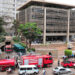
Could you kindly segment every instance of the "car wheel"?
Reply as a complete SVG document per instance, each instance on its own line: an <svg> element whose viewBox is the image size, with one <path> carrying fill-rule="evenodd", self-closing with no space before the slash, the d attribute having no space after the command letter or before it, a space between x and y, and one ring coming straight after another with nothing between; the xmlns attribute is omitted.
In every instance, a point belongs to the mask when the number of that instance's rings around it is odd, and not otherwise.
<svg viewBox="0 0 75 75"><path fill-rule="evenodd" d="M60 73L59 71L57 75L60 75Z"/></svg>
<svg viewBox="0 0 75 75"><path fill-rule="evenodd" d="M38 74L35 72L34 72L34 75Z"/></svg>
<svg viewBox="0 0 75 75"><path fill-rule="evenodd" d="M68 71L68 73L71 73L71 71Z"/></svg>

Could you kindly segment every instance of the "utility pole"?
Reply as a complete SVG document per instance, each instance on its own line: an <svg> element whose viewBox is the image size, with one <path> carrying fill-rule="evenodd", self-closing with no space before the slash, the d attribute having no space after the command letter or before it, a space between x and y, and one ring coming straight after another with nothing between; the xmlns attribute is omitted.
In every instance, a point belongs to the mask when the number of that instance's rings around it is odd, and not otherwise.
<svg viewBox="0 0 75 75"><path fill-rule="evenodd" d="M67 43L69 43L69 39L70 33L70 10L68 10L68 23L67 34Z"/></svg>
<svg viewBox="0 0 75 75"><path fill-rule="evenodd" d="M46 6L45 8L43 4L44 12L44 25L43 29L44 27L43 36L43 43L45 46L46 42ZM44 1L45 3L45 0Z"/></svg>

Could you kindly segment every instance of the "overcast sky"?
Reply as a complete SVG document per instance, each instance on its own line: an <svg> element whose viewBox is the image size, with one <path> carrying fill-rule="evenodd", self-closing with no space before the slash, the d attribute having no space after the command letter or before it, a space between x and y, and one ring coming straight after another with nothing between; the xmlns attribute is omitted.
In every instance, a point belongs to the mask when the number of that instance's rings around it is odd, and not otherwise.
<svg viewBox="0 0 75 75"><path fill-rule="evenodd" d="M45 1L56 3L60 4L64 4L68 5L75 6L75 0L47 0Z"/></svg>

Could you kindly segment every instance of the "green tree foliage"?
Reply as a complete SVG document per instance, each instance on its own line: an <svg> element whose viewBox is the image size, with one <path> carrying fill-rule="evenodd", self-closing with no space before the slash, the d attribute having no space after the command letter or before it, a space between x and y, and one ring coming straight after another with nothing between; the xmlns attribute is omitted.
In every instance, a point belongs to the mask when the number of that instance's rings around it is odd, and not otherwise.
<svg viewBox="0 0 75 75"><path fill-rule="evenodd" d="M68 56L72 55L72 50L68 49L67 49L64 51L66 56Z"/></svg>
<svg viewBox="0 0 75 75"><path fill-rule="evenodd" d="M20 42L19 44L25 48L27 47L25 44Z"/></svg>
<svg viewBox="0 0 75 75"><path fill-rule="evenodd" d="M18 30L19 22L20 21L14 20L13 24L14 24L12 28L14 28L16 36L18 34Z"/></svg>
<svg viewBox="0 0 75 75"><path fill-rule="evenodd" d="M13 41L16 43L19 43L20 42L20 38L18 36L14 36L16 37L13 37Z"/></svg>
<svg viewBox="0 0 75 75"><path fill-rule="evenodd" d="M26 39L29 40L30 48L31 46L32 41L33 41L37 38L38 38L39 35L41 35L41 30L38 28L36 23L27 23L25 24L20 24L19 29L19 31L23 34L21 35L25 36Z"/></svg>
<svg viewBox="0 0 75 75"><path fill-rule="evenodd" d="M4 36L0 36L0 43L5 41L5 37Z"/></svg>
<svg viewBox="0 0 75 75"><path fill-rule="evenodd" d="M6 24L6 23L2 17L0 17L0 33L3 33L4 31L3 25Z"/></svg>

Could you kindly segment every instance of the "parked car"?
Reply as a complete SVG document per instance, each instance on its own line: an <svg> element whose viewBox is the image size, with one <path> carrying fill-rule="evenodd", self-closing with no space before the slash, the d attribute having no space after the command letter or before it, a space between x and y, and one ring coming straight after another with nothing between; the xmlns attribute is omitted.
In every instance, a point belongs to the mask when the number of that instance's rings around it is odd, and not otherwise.
<svg viewBox="0 0 75 75"><path fill-rule="evenodd" d="M72 61L73 65L74 69L75 67L75 61Z"/></svg>
<svg viewBox="0 0 75 75"><path fill-rule="evenodd" d="M38 74L39 73L39 69L34 65L20 65L19 68L19 75L21 75L25 73L28 74Z"/></svg>
<svg viewBox="0 0 75 75"><path fill-rule="evenodd" d="M69 68L65 68L60 66L53 69L53 74L56 75L65 74L69 73L67 74L71 73L71 70Z"/></svg>
<svg viewBox="0 0 75 75"><path fill-rule="evenodd" d="M61 65L64 67L73 67L74 65L75 64L71 61L65 61L61 62Z"/></svg>

